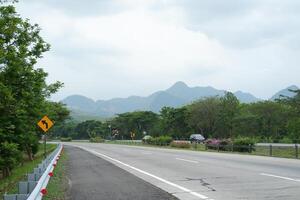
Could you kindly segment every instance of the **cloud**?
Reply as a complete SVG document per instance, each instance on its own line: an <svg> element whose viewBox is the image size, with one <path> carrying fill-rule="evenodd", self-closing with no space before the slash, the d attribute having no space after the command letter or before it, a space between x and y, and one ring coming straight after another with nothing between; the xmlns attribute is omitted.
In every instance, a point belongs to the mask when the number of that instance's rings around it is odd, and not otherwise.
<svg viewBox="0 0 300 200"><path fill-rule="evenodd" d="M60 80L65 82L65 87L54 99L60 99L70 94L79 93L97 99L110 98L119 96L140 95L147 95L156 90L166 88L178 80L182 80L192 85L209 85L224 89L249 91L261 97L268 97L275 91L291 84L300 84L295 74L300 71L297 67L299 48L299 29L296 25L298 14L293 3L282 4L279 0L274 3L278 6L274 8L260 1L242 1L238 3L234 1L188 1L171 0L157 1L109 0L82 2L49 0L45 1L30 0L17 5L22 15L39 24L42 28L42 35L51 43L52 48L39 63L50 74L49 81Z"/></svg>

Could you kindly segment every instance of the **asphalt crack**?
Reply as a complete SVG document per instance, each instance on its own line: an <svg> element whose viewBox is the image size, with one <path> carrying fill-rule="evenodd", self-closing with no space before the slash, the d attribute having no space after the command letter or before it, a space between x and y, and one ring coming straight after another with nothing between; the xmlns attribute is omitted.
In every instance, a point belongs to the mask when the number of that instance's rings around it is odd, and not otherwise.
<svg viewBox="0 0 300 200"><path fill-rule="evenodd" d="M207 182L202 178L185 178L187 179L183 181L199 181L201 185L202 186L203 186L210 190L211 191L216 191L216 189L215 189L211 186L212 185Z"/></svg>

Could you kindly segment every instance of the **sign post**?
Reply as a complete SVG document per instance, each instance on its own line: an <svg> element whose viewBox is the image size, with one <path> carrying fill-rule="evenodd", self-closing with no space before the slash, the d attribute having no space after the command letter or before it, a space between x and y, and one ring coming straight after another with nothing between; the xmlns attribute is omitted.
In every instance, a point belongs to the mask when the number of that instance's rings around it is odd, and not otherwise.
<svg viewBox="0 0 300 200"><path fill-rule="evenodd" d="M43 140L44 138L44 158L46 158L46 132L55 124L46 116L44 116L37 124L42 130L43 132L44 130Z"/></svg>

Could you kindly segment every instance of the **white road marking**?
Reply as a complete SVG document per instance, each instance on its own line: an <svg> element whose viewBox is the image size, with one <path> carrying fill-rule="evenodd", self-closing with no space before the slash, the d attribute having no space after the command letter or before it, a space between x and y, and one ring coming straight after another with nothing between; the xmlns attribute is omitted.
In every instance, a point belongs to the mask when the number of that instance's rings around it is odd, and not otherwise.
<svg viewBox="0 0 300 200"><path fill-rule="evenodd" d="M287 180L298 182L300 182L300 179L295 179L287 177L275 175L266 173L260 173L260 175L265 176L273 177L282 179Z"/></svg>
<svg viewBox="0 0 300 200"><path fill-rule="evenodd" d="M149 151L143 151L142 149L141 154L148 155L152 155L153 153Z"/></svg>
<svg viewBox="0 0 300 200"><path fill-rule="evenodd" d="M132 166L116 159L110 157L101 153L83 147L77 146L78 147L95 155L99 157L103 157L110 160L125 166L129 168L139 172L145 175L149 176L162 182L166 184L170 185L183 191L197 197L201 199L209 200L210 199L206 196L196 192L193 192L193 191L189 189L164 179L150 173L140 169Z"/></svg>
<svg viewBox="0 0 300 200"><path fill-rule="evenodd" d="M200 163L198 161L190 160L180 158L176 158L176 160L179 160L193 163Z"/></svg>

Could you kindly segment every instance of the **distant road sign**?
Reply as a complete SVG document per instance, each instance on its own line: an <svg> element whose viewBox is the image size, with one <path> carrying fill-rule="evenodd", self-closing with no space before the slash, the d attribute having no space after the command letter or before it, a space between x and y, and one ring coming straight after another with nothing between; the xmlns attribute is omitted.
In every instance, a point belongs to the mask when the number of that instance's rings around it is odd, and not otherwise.
<svg viewBox="0 0 300 200"><path fill-rule="evenodd" d="M38 122L38 126L45 132L46 132L54 125L52 121L46 116L45 116Z"/></svg>

